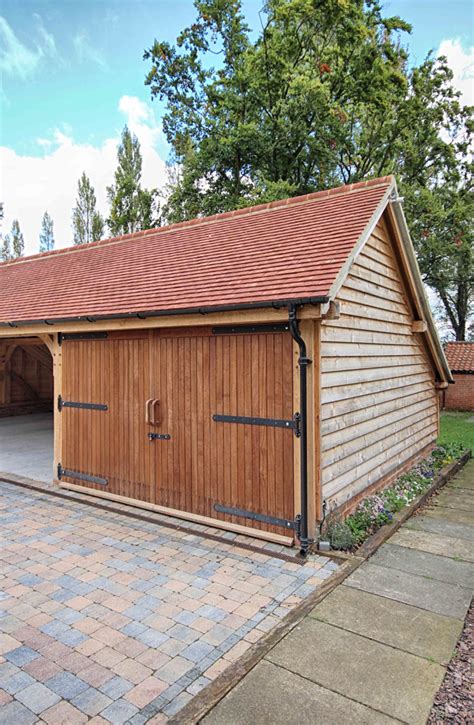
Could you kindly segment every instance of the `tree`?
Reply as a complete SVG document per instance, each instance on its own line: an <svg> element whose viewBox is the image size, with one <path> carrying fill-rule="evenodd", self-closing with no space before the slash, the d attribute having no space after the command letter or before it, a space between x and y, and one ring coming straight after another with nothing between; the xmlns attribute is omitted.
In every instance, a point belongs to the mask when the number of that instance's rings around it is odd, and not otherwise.
<svg viewBox="0 0 474 725"><path fill-rule="evenodd" d="M43 216L39 238L39 252L48 252L53 250L55 242L54 237L53 220L46 210Z"/></svg>
<svg viewBox="0 0 474 725"><path fill-rule="evenodd" d="M155 223L155 190L145 190L141 188L142 160L139 141L125 125L118 150L118 164L115 173L115 184L107 188L109 201L111 206L109 218L107 222L112 235L121 235L153 227Z"/></svg>
<svg viewBox="0 0 474 725"><path fill-rule="evenodd" d="M74 206L72 220L74 244L79 245L99 240L103 237L104 231L104 220L96 208L96 194L87 176L84 171L78 182L78 193L75 208Z"/></svg>
<svg viewBox="0 0 474 725"><path fill-rule="evenodd" d="M20 228L18 220L14 219L12 223L11 233L10 233L12 252L12 257L15 258L22 257L24 254L24 238Z"/></svg>
<svg viewBox="0 0 474 725"><path fill-rule="evenodd" d="M165 102L163 128L172 149L174 169L163 214L166 221L177 221L316 190L390 173L397 174L402 191L413 202L407 206L409 222L416 221L427 198L421 193L425 188L431 191L431 204L423 211L426 224L441 202L438 193L448 183L451 193L470 195L470 189L461 189L459 166L469 144L469 126L473 111L462 107L452 85L452 75L444 59L427 58L418 68L408 69L407 53L399 38L412 28L399 17L385 17L377 0L267 0L260 14L262 27L257 37L251 34L242 14L240 0L196 0L197 21L182 31L174 45L158 40L143 56L152 63L146 79L153 96ZM424 278L441 295L443 288L426 255L420 257ZM428 241L414 237L418 250L427 247ZM470 204L458 204L458 215L466 212ZM451 244L455 258L459 247Z"/></svg>
<svg viewBox="0 0 474 725"><path fill-rule="evenodd" d="M8 234L1 240L0 257L0 261L7 261L13 258L13 254L11 246L10 238Z"/></svg>

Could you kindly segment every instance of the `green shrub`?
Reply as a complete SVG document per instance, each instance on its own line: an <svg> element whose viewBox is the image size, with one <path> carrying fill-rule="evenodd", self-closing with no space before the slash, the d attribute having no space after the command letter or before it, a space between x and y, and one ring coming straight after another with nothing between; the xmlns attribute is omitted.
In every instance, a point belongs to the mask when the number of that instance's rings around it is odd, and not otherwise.
<svg viewBox="0 0 474 725"><path fill-rule="evenodd" d="M340 521L339 522L335 522L329 525L327 533L332 548L338 550L349 550L356 546L357 542L350 528L346 522Z"/></svg>

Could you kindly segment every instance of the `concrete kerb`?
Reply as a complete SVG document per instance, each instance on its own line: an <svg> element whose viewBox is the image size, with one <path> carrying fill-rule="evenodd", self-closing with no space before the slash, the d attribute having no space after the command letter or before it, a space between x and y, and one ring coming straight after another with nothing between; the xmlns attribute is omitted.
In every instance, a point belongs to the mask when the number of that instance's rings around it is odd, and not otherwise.
<svg viewBox="0 0 474 725"><path fill-rule="evenodd" d="M265 635L235 662L199 693L169 721L169 725L193 725L203 719L225 696L231 690L288 634L324 599L365 561L407 521L436 491L447 483L467 462L472 454L468 450L460 459L442 469L430 488L405 509L397 514L394 522L379 529L352 555L317 589L294 609L273 629ZM319 552L326 556L326 552Z"/></svg>

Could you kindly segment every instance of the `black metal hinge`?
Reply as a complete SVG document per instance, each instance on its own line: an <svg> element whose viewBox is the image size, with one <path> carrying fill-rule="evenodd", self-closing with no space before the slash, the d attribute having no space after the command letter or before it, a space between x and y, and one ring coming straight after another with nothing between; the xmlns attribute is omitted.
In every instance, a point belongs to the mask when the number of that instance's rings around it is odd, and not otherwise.
<svg viewBox="0 0 474 725"><path fill-rule="evenodd" d="M171 438L170 434L166 434L154 433L151 432L147 434L150 441L157 440L168 440Z"/></svg>
<svg viewBox="0 0 474 725"><path fill-rule="evenodd" d="M58 411L61 412L63 408L74 408L104 411L108 411L108 406L104 404L90 403L77 402L71 401L64 401L59 394L57 403Z"/></svg>
<svg viewBox="0 0 474 725"><path fill-rule="evenodd" d="M250 511L215 503L214 508L215 511L221 513L238 517L246 518L255 521L295 531L297 537L299 538L300 534L300 523L301 517L299 514L292 520L275 517Z"/></svg>
<svg viewBox="0 0 474 725"><path fill-rule="evenodd" d="M62 463L58 463L57 470L57 477L60 481L64 477L74 478L80 480L97 484L105 486L108 485L108 479L101 477L93 476L69 469L63 468L61 464Z"/></svg>
<svg viewBox="0 0 474 725"><path fill-rule="evenodd" d="M216 335L241 334L275 333L289 331L289 323L278 323L272 324L266 323L268 324L242 325L215 327L212 328L212 333Z"/></svg>
<svg viewBox="0 0 474 725"><path fill-rule="evenodd" d="M60 346L63 341L82 340L100 340L105 339L109 336L107 332L100 332L78 333L61 333L61 331L58 335L58 342Z"/></svg>
<svg viewBox="0 0 474 725"><path fill-rule="evenodd" d="M219 422L239 424L256 425L271 427L276 427L294 430L296 437L300 437L300 425L301 417L299 413L295 413L292 420L265 418L251 417L214 414L212 417L215 422Z"/></svg>

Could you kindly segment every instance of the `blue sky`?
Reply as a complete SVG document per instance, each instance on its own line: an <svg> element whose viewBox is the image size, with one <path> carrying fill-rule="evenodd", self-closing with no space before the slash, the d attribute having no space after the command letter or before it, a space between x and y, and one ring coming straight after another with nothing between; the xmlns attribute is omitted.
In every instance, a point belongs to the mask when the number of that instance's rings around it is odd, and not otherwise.
<svg viewBox="0 0 474 725"><path fill-rule="evenodd" d="M173 41L181 28L192 21L195 11L190 0L3 0L0 22L0 65L3 81L1 119L1 144L3 148L2 198L6 207L6 229L16 215L25 232L28 251L35 252L42 210L49 209L56 224L57 247L70 243L70 217L78 177L83 166L95 185L102 211L106 213L105 186L112 181L115 148L120 131L126 121L134 129L141 141L144 157L144 179L148 185L159 186L164 182L167 150L160 128L160 105L151 102L149 89L143 84L148 64L142 60L143 51L152 44L154 37ZM430 49L448 48L462 90L468 89L467 71L468 51L472 47L473 4L467 0L388 0L384 4L386 14L399 14L414 26L412 35L404 38L414 62L420 62ZM258 12L262 2L247 0L244 5L250 26L258 28Z"/></svg>

